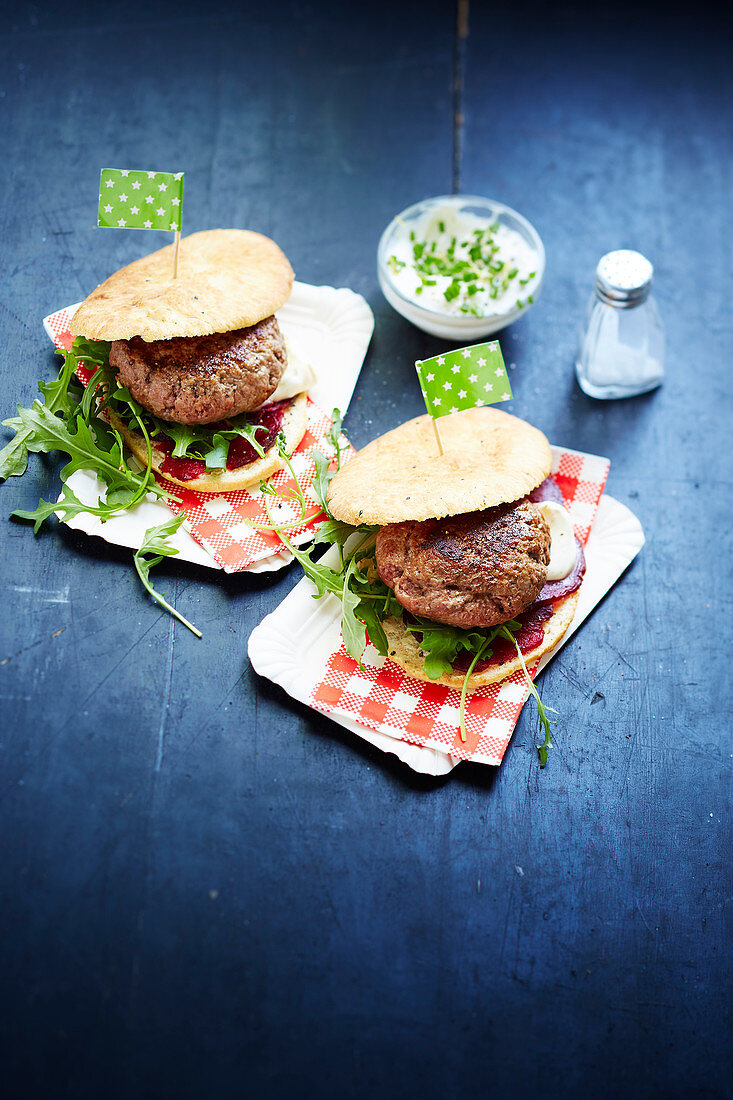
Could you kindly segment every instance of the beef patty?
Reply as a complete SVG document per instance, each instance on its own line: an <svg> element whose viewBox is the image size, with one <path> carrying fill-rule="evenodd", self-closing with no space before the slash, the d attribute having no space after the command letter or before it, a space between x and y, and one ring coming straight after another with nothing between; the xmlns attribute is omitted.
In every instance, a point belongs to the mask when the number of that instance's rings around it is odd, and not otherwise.
<svg viewBox="0 0 733 1100"><path fill-rule="evenodd" d="M148 410L163 419L185 424L205 424L215 422L259 407L276 389L287 363L284 341L276 319L272 316L251 327L212 335L147 342L138 337L113 342L109 356L111 365L117 369L120 382L128 387L134 398Z"/></svg>
<svg viewBox="0 0 733 1100"><path fill-rule="evenodd" d="M550 547L550 532L544 517L533 504L524 501L440 520L408 521L387 525L379 531L376 543L376 562L380 577L394 592L399 603L411 613L461 628L487 628L505 622L519 614L534 602L545 583Z"/></svg>

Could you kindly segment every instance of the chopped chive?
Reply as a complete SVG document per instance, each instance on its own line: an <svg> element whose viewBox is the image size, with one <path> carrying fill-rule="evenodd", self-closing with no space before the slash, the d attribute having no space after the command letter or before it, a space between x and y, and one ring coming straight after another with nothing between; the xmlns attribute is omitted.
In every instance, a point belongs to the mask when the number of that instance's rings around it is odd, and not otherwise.
<svg viewBox="0 0 733 1100"><path fill-rule="evenodd" d="M505 258L494 235L501 229L500 221L494 221L485 227L464 231L465 236L454 236L446 243L447 222L440 218L428 239L419 240L414 230L409 233L412 246L412 267L419 281L415 294L422 295L426 287L437 287L447 302L455 302L460 312L482 316L482 311L475 302L483 300L485 313L489 300L493 302L509 293L512 280L516 286L524 286L536 273L520 279L520 271L510 258ZM405 263L394 256L386 262L394 272L401 270ZM518 299L516 308L523 309L532 299Z"/></svg>

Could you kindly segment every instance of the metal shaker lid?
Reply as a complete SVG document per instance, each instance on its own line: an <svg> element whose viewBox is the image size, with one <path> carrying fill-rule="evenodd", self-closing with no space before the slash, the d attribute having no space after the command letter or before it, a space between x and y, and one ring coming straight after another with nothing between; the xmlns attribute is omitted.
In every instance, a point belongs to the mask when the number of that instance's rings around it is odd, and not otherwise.
<svg viewBox="0 0 733 1100"><path fill-rule="evenodd" d="M653 264L639 252L632 250L617 250L608 253L602 257L597 266L595 274L595 285L600 298L609 304L621 308L629 308L639 304L647 298L651 287L653 276Z"/></svg>

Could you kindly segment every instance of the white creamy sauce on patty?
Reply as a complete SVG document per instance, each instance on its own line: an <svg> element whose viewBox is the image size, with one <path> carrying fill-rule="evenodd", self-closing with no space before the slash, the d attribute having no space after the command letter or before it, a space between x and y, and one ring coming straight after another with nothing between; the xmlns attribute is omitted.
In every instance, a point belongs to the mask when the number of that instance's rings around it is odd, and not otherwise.
<svg viewBox="0 0 733 1100"><path fill-rule="evenodd" d="M316 373L310 362L306 359L289 338L284 337L287 356L287 365L276 389L263 404L264 405L296 396L303 392L307 392L315 385L317 378Z"/></svg>
<svg viewBox="0 0 733 1100"><path fill-rule="evenodd" d="M423 307L450 315L488 316L504 313L532 302L531 294L539 262L537 254L519 233L496 220L492 221L447 205L432 209L410 228L406 225L395 234L393 250L386 263L395 287L406 297Z"/></svg>
<svg viewBox="0 0 733 1100"><path fill-rule="evenodd" d="M568 576L574 567L576 559L576 548L574 531L568 514L564 507L558 503L551 501L544 501L535 505L542 514L550 529L551 540L550 555L550 561L547 570L547 581L561 580Z"/></svg>

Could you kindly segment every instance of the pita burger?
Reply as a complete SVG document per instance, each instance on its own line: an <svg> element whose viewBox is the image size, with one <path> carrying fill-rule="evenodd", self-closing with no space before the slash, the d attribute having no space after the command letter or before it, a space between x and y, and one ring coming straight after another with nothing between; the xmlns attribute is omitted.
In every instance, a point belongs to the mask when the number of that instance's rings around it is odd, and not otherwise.
<svg viewBox="0 0 733 1100"><path fill-rule="evenodd" d="M160 249L113 274L82 303L72 319L71 334L106 343L110 365L119 384L119 393L106 404L110 419L138 460L147 466L147 442L139 426L140 414L152 443L152 467L171 482L190 488L214 493L245 488L271 475L284 464L276 442L282 431L289 456L304 437L307 421L307 389L315 383L315 374L283 335L275 315L290 297L294 273L285 255L273 241L253 231L219 229L195 233L181 239L177 278L172 277L173 245Z"/></svg>
<svg viewBox="0 0 733 1100"><path fill-rule="evenodd" d="M572 621L585 569L582 547L576 538L559 490L551 478L551 449L543 433L522 420L489 406L459 412L440 420L444 454L438 454L431 418L425 414L386 433L363 448L336 473L329 486L328 502L333 518L355 527L378 528L370 556L359 563L359 572L378 594L362 601L369 611L368 635L379 634L387 655L413 677L468 691L503 680L556 645Z"/></svg>

